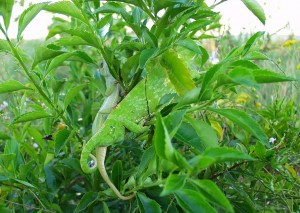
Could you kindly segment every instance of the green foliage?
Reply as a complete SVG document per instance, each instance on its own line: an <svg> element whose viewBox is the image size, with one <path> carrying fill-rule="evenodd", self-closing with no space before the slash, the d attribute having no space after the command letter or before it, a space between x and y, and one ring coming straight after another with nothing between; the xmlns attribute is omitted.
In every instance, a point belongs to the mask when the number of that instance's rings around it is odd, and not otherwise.
<svg viewBox="0 0 300 213"><path fill-rule="evenodd" d="M10 72L8 76L0 75L0 100L4 102L0 106L0 205L1 212L146 212L251 212L276 211L295 212L300 211L299 184L299 104L296 100L278 99L269 104L261 105L258 95L261 84L298 80L300 76L292 77L273 71L274 66L265 67L263 63L272 62L271 57L262 52L258 47L265 34L260 31L235 47L223 43L231 41L229 36L217 41L221 44L219 62L213 65L209 60L209 50L206 46L206 38L213 37L211 32L219 28L220 15L203 1L175 0L158 1L154 0L140 1L59 1L55 3L33 4L20 15L17 41L10 40L7 34L14 0L0 2L0 15L4 22L0 29L6 40L0 40L1 57L14 57L10 64L17 73ZM95 132L100 128L97 118L101 124L109 126L111 138L123 138L120 142L110 147L105 164L111 180L122 194L134 193L135 197L128 201L120 201L98 173L84 174L79 161L84 142L89 140ZM46 40L35 47L35 53L22 51L22 33L28 25L42 10L62 15L67 18L54 18ZM121 91L114 103L126 99L128 108L118 111L128 115L137 112L145 112L132 124L122 127L121 136L116 127L122 125L111 122L105 123L105 116L98 119L96 115L109 99L112 89L108 86L117 84ZM256 1L242 1L263 24L266 19L264 13ZM169 92L159 90L166 84L175 88ZM154 102L155 90L159 94L168 93ZM162 75L167 76L162 82L163 86L151 85L162 80ZM110 109L114 112L123 105L115 106L112 102ZM149 75L151 68L160 73L155 76ZM138 104L137 100L146 100L142 106ZM143 131L134 131L140 126Z"/></svg>

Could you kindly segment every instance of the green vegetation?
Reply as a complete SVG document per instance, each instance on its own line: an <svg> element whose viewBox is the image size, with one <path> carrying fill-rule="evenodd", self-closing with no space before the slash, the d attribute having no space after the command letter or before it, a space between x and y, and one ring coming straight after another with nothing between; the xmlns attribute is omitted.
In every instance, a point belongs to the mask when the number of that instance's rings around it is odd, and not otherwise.
<svg viewBox="0 0 300 213"><path fill-rule="evenodd" d="M291 39L286 42L275 42L261 31L249 36L234 37L229 34L213 37L211 32L220 30L220 15L212 10L221 0L209 8L203 0L172 0L81 1L77 0L35 4L24 10L18 21L19 25L18 38L12 41L7 35L14 1L8 0L0 4L0 15L3 19L0 29L6 40L0 40L0 120L0 212L253 212L300 212L300 160L299 69L299 42ZM22 32L41 10L63 15L64 18L54 18L45 41L22 41ZM241 0L261 22L265 22L264 12L255 0ZM218 48L210 48L209 41Z"/></svg>

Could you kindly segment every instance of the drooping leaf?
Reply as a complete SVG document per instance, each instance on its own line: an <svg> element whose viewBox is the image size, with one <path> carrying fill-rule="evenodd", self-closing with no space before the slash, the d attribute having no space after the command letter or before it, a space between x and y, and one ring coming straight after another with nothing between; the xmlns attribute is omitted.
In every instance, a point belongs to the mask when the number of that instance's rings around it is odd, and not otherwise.
<svg viewBox="0 0 300 213"><path fill-rule="evenodd" d="M153 200L149 198L145 195L142 193L137 193L138 203L139 211L142 213L158 213L162 212L160 205L154 200Z"/></svg>
<svg viewBox="0 0 300 213"><path fill-rule="evenodd" d="M35 52L34 61L32 65L32 69L39 63L45 60L47 60L53 58L62 54L66 52L62 51L61 51L49 48L50 47L40 46L42 47L38 47Z"/></svg>
<svg viewBox="0 0 300 213"><path fill-rule="evenodd" d="M43 111L35 111L33 112L29 112L21 115L14 119L13 123L18 123L30 121L36 120L49 117L51 117L53 116Z"/></svg>
<svg viewBox="0 0 300 213"><path fill-rule="evenodd" d="M112 170L112 181L116 187L116 188L120 190L120 188L123 178L123 170L122 161L118 160L114 163Z"/></svg>
<svg viewBox="0 0 300 213"><path fill-rule="evenodd" d="M57 133L55 137L55 154L58 155L60 151L63 147L68 141L69 140L67 140L70 134L70 131L66 129L64 129L58 132Z"/></svg>
<svg viewBox="0 0 300 213"><path fill-rule="evenodd" d="M268 70L256 69L258 70L253 70L252 72L256 82L259 83L271 83L278 82L293 81L297 81L297 79L282 74L276 73Z"/></svg>
<svg viewBox="0 0 300 213"><path fill-rule="evenodd" d="M208 203L200 192L188 189L182 189L176 192L175 193L175 197L179 205L187 212L194 212L196 211L200 213L217 213L217 211Z"/></svg>
<svg viewBox="0 0 300 213"><path fill-rule="evenodd" d="M244 59L247 60L269 60L269 57L268 57L264 54L257 51L250 51L252 52L248 52L245 56Z"/></svg>
<svg viewBox="0 0 300 213"><path fill-rule="evenodd" d="M78 19L84 22L85 22L85 19L80 10L81 9L78 9L76 5L70 1L60 1L47 5L44 9L44 10L55 13L62 14L64 15L73 17Z"/></svg>
<svg viewBox="0 0 300 213"><path fill-rule="evenodd" d="M161 194L161 196L165 196L171 193L176 192L176 191L181 189L185 184L187 178L185 177L187 176L182 175L170 174L168 177L164 186L164 188Z"/></svg>
<svg viewBox="0 0 300 213"><path fill-rule="evenodd" d="M12 92L20 90L31 90L31 88L27 87L21 83L15 80L7 80L9 81L1 82L0 85L0 94Z"/></svg>
<svg viewBox="0 0 300 213"><path fill-rule="evenodd" d="M10 24L10 21L13 7L14 3L14 0L1 0L0 3L0 16L2 16L4 21L4 23L6 30L7 30Z"/></svg>
<svg viewBox="0 0 300 213"><path fill-rule="evenodd" d="M225 210L225 211L230 212L234 212L233 208L230 203L229 201L224 194L214 182L210 180L195 180L193 181L200 189L202 194L208 201L217 205Z"/></svg>
<svg viewBox="0 0 300 213"><path fill-rule="evenodd" d="M265 14L263 9L256 0L242 0L242 1L251 12L264 24L265 24L266 19Z"/></svg>
<svg viewBox="0 0 300 213"><path fill-rule="evenodd" d="M210 125L203 121L194 119L189 117L185 118L188 120L191 125L192 125L201 141L202 145L206 148L204 149L211 147L217 147L218 145L218 138L216 132Z"/></svg>
<svg viewBox="0 0 300 213"><path fill-rule="evenodd" d="M11 52L11 48L6 40L0 39L0 52L12 53Z"/></svg>
<svg viewBox="0 0 300 213"><path fill-rule="evenodd" d="M97 201L98 197L98 192L94 192L90 191L90 192L85 193L81 199L79 203L74 211L74 213L77 213L83 211L91 205L96 201Z"/></svg>
<svg viewBox="0 0 300 213"><path fill-rule="evenodd" d="M65 98L64 102L64 106L66 109L69 104L70 104L74 97L76 97L81 90L85 87L85 85L81 85L76 87L75 87L69 90L66 95Z"/></svg>
<svg viewBox="0 0 300 213"><path fill-rule="evenodd" d="M142 67L142 70L145 66L148 60L152 58L157 51L157 48L152 48L150 49L146 49L141 52L139 60L139 65L141 69Z"/></svg>
<svg viewBox="0 0 300 213"><path fill-rule="evenodd" d="M175 136L176 139L185 143L200 151L201 152L205 150L205 146L201 143L201 141L194 128L188 123L183 122L180 126L180 127L176 133Z"/></svg>
<svg viewBox="0 0 300 213"><path fill-rule="evenodd" d="M269 144L267 138L267 137L262 129L257 122L246 113L235 109L221 109L209 108L210 111L217 113L223 116L224 116L238 125L247 131L252 134L263 143L268 146L269 146Z"/></svg>
<svg viewBox="0 0 300 213"><path fill-rule="evenodd" d="M183 95L192 90L196 87L191 75L190 71L184 63L179 57L176 52L172 50L168 50L163 54L162 59L163 66L165 66L170 80L174 86L177 92L181 95Z"/></svg>
<svg viewBox="0 0 300 213"><path fill-rule="evenodd" d="M17 37L19 40L22 33L30 22L34 19L39 12L48 5L48 2L46 2L42 3L34 4L27 8L21 15L19 19L18 28L18 32Z"/></svg>
<svg viewBox="0 0 300 213"><path fill-rule="evenodd" d="M168 160L172 162L180 167L188 168L188 165L184 157L177 152L172 145L171 140L166 127L162 118L161 115L158 115L157 118L154 136L154 143L156 152L158 156L164 159Z"/></svg>
<svg viewBox="0 0 300 213"><path fill-rule="evenodd" d="M187 38L188 39L178 41L177 43L176 41L176 44L184 47L198 54L202 55L202 52L200 48L196 42L194 40Z"/></svg>
<svg viewBox="0 0 300 213"><path fill-rule="evenodd" d="M264 32L260 31L262 32L258 32L256 33L252 36L248 40L245 45L243 50L242 55L246 55L250 49L251 47L257 39L264 35Z"/></svg>
<svg viewBox="0 0 300 213"><path fill-rule="evenodd" d="M215 148L210 148L206 150L203 154L203 156L212 158L216 159L216 162L235 161L242 160L256 160L247 154L242 152L241 152L236 149L228 147L213 147Z"/></svg>

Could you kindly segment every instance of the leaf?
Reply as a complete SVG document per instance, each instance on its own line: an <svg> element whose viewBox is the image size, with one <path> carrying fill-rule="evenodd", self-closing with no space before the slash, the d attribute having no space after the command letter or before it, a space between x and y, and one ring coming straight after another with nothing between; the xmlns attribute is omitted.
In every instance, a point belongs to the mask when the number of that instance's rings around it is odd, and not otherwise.
<svg viewBox="0 0 300 213"><path fill-rule="evenodd" d="M11 15L12 13L12 9L14 4L14 0L1 0L0 3L0 14L3 18L5 27L6 27L6 31L7 30L10 24Z"/></svg>
<svg viewBox="0 0 300 213"><path fill-rule="evenodd" d="M150 49L145 49L141 52L139 60L139 65L142 70L145 66L148 60L152 58L155 53L157 52L157 48L152 48Z"/></svg>
<svg viewBox="0 0 300 213"><path fill-rule="evenodd" d="M73 17L78 19L84 22L85 22L85 19L80 10L80 9L77 8L76 5L69 1L60 1L47 5L44 9L44 10L55 13L62 14L64 15Z"/></svg>
<svg viewBox="0 0 300 213"><path fill-rule="evenodd" d="M180 167L186 168L189 166L188 165L184 157L177 152L173 147L171 143L171 140L166 127L161 116L162 115L157 115L157 117L154 135L154 143L156 152L158 156L164 159L166 159L172 162Z"/></svg>
<svg viewBox="0 0 300 213"><path fill-rule="evenodd" d="M71 46L84 45L88 45L88 41L87 43L85 40L78 36L69 36L67 37L63 37L55 41L55 44L61 46Z"/></svg>
<svg viewBox="0 0 300 213"><path fill-rule="evenodd" d="M60 151L66 143L69 140L67 140L70 135L71 132L69 130L65 129L62 130L57 132L56 136L55 137L55 155L58 155Z"/></svg>
<svg viewBox="0 0 300 213"><path fill-rule="evenodd" d="M116 187L116 188L120 190L120 188L123 178L123 172L122 161L118 160L114 163L112 170L112 181Z"/></svg>
<svg viewBox="0 0 300 213"><path fill-rule="evenodd" d="M166 117L164 119L165 124L170 135L172 138L175 135L181 124L182 120L183 119L186 112L185 108L184 110L173 111Z"/></svg>
<svg viewBox="0 0 300 213"><path fill-rule="evenodd" d="M10 47L8 42L6 40L0 39L0 52L13 53L11 51L11 47Z"/></svg>
<svg viewBox="0 0 300 213"><path fill-rule="evenodd" d="M165 67L166 67L168 76L170 80L174 86L176 90L180 95L184 95L195 88L196 87L192 78L190 70L187 67L182 60L178 56L176 52L172 50L168 50L163 54L162 58L162 62Z"/></svg>
<svg viewBox="0 0 300 213"><path fill-rule="evenodd" d="M194 169L192 169L194 173L198 173L205 169L209 168L210 166L216 162L216 159L211 157L200 155L198 155L196 156L190 160L189 161L189 165Z"/></svg>
<svg viewBox="0 0 300 213"><path fill-rule="evenodd" d="M234 212L233 208L230 203L229 201L224 194L214 182L210 180L194 180L193 182L200 188L201 192L201 193L205 198L207 200L211 203L217 205L222 208L228 212Z"/></svg>
<svg viewBox="0 0 300 213"><path fill-rule="evenodd" d="M293 81L297 81L297 79L284 75L267 70L257 69L258 70L253 70L252 72L256 82L259 83L272 83L276 82Z"/></svg>
<svg viewBox="0 0 300 213"><path fill-rule="evenodd" d="M109 208L105 202L101 202L103 203L103 212L106 213L111 213L109 209Z"/></svg>
<svg viewBox="0 0 300 213"><path fill-rule="evenodd" d="M269 60L269 57L268 57L264 54L257 51L253 51L248 53L243 57L243 59L248 60Z"/></svg>
<svg viewBox="0 0 300 213"><path fill-rule="evenodd" d="M257 86L257 82L256 82L252 72L251 71L251 70L241 67L236 67L228 73L228 77L234 82L238 84L255 87Z"/></svg>
<svg viewBox="0 0 300 213"><path fill-rule="evenodd" d="M74 211L74 213L75 213L86 210L89 206L91 206L94 202L98 200L98 192L88 192L84 194L79 203Z"/></svg>
<svg viewBox="0 0 300 213"><path fill-rule="evenodd" d="M189 38L186 38L188 39L178 41L177 43L176 41L176 44L186 48L196 53L201 55L202 53L202 52L197 43L193 40Z"/></svg>
<svg viewBox="0 0 300 213"><path fill-rule="evenodd" d="M262 8L256 0L242 0L242 1L251 12L264 24L265 24L266 19L263 8Z"/></svg>
<svg viewBox="0 0 300 213"><path fill-rule="evenodd" d="M137 169L136 176L138 177L142 175L142 174L149 164L151 160L155 155L155 151L153 146L151 146L145 151L144 152L142 156L141 161Z"/></svg>
<svg viewBox="0 0 300 213"><path fill-rule="evenodd" d="M85 62L90 63L94 63L92 59L85 53L81 51L74 51L76 52L64 53L54 58L50 63L46 72L47 73L46 75L54 69L61 65L66 61L73 57L76 57L83 60Z"/></svg>
<svg viewBox="0 0 300 213"><path fill-rule="evenodd" d="M10 136L8 135L4 132L0 131L0 140L6 140L10 139Z"/></svg>
<svg viewBox="0 0 300 213"><path fill-rule="evenodd" d="M242 160L256 160L247 154L242 152L241 152L236 149L227 147L216 147L214 148L210 148L206 150L203 154L203 156L212 158L216 159L216 162L235 161Z"/></svg>
<svg viewBox="0 0 300 213"><path fill-rule="evenodd" d="M45 60L47 60L58 56L66 52L62 51L60 51L49 48L50 47L40 46L42 47L38 47L35 52L34 61L32 65L32 69L39 63Z"/></svg>
<svg viewBox="0 0 300 213"><path fill-rule="evenodd" d="M155 13L156 13L162 9L168 7L178 4L183 4L189 2L186 0L165 0L163 1L155 1L154 8Z"/></svg>
<svg viewBox="0 0 300 213"><path fill-rule="evenodd" d="M205 148L195 130L189 123L182 123L176 133L175 136L176 139L185 143L200 151L201 152L205 150Z"/></svg>
<svg viewBox="0 0 300 213"><path fill-rule="evenodd" d="M0 85L0 94L12 92L20 90L31 90L31 88L25 86L21 83L15 80L7 80L9 81L1 82Z"/></svg>
<svg viewBox="0 0 300 213"><path fill-rule="evenodd" d="M221 109L209 108L208 110L219 114L226 117L227 118L246 130L247 131L252 134L263 143L268 147L269 145L267 137L257 122L246 113L235 109Z"/></svg>
<svg viewBox="0 0 300 213"><path fill-rule="evenodd" d="M36 120L49 117L51 117L53 116L43 111L35 111L33 112L29 112L21 115L14 119L13 123L18 123L30 121Z"/></svg>
<svg viewBox="0 0 300 213"><path fill-rule="evenodd" d="M66 95L65 98L64 105L65 110L67 107L71 102L77 95L85 86L86 85L81 85L76 87L75 87L69 90Z"/></svg>
<svg viewBox="0 0 300 213"><path fill-rule="evenodd" d="M46 2L42 3L34 4L27 8L21 15L19 19L18 32L17 36L18 40L19 40L22 33L30 22L31 22L39 12L45 8L45 6L49 4L48 2Z"/></svg>
<svg viewBox="0 0 300 213"><path fill-rule="evenodd" d="M246 43L243 50L242 55L245 56L247 54L251 47L257 39L264 35L264 32L261 31L254 34L254 35L250 37Z"/></svg>
<svg viewBox="0 0 300 213"><path fill-rule="evenodd" d="M192 125L201 141L202 145L206 148L214 147L218 147L218 138L216 132L210 125L203 121L194 119L189 117L186 117L187 121L189 121L191 125Z"/></svg>
<svg viewBox="0 0 300 213"><path fill-rule="evenodd" d="M22 184L23 185L28 186L26 187L30 187L36 189L38 188L26 181L14 178L11 178L14 180Z"/></svg>
<svg viewBox="0 0 300 213"><path fill-rule="evenodd" d="M162 212L162 211L159 204L154 200L151 199L147 197L142 193L137 193L138 203L139 211L142 213L158 213Z"/></svg>
<svg viewBox="0 0 300 213"><path fill-rule="evenodd" d="M186 176L182 175L170 174L167 179L162 192L161 195L161 196L165 196L171 193L176 192L176 191L181 189L185 184L186 180Z"/></svg>
<svg viewBox="0 0 300 213"><path fill-rule="evenodd" d="M175 192L175 197L179 205L187 212L195 212L195 210L200 213L217 213L217 211L208 203L200 192L195 191L188 189L182 189L177 192Z"/></svg>
<svg viewBox="0 0 300 213"><path fill-rule="evenodd" d="M89 32L82 29L65 29L67 30L63 30L63 32L79 37L85 41L91 46L95 47L96 48L102 48L97 37L93 34Z"/></svg>

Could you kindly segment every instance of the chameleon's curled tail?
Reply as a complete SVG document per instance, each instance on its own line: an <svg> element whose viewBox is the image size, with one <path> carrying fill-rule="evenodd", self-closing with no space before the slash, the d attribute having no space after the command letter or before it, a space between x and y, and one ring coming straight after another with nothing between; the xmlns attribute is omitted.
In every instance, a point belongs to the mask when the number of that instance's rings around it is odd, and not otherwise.
<svg viewBox="0 0 300 213"><path fill-rule="evenodd" d="M132 194L128 196L123 196L115 186L110 179L106 171L105 166L105 159L107 148L108 147L97 147L96 150L96 157L97 161L96 163L98 167L98 169L101 175L104 180L109 186L117 196L118 197L122 200L128 200L132 199L135 195L136 194Z"/></svg>

